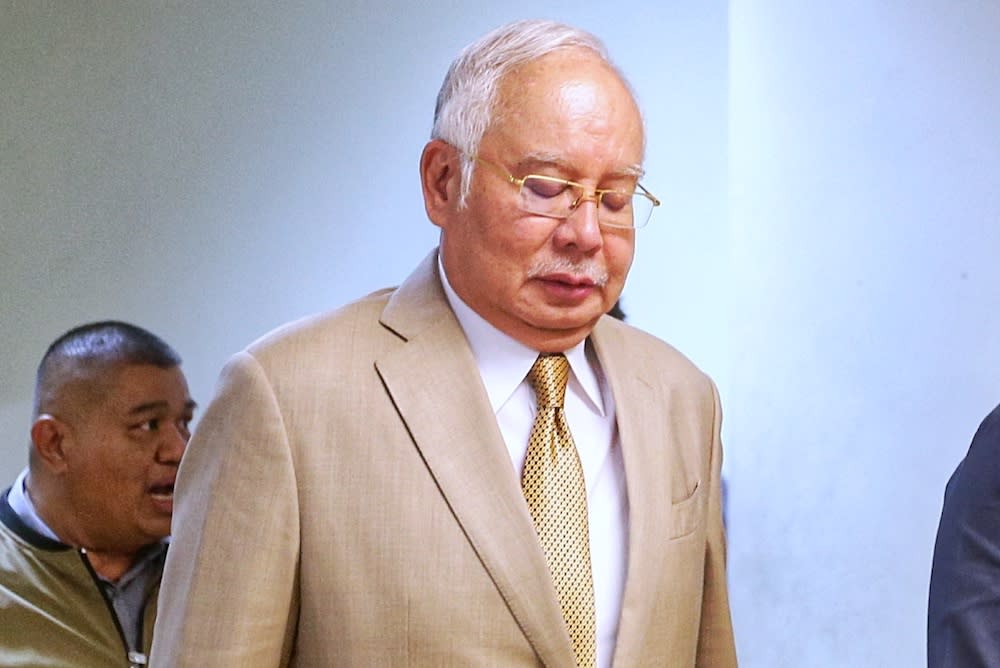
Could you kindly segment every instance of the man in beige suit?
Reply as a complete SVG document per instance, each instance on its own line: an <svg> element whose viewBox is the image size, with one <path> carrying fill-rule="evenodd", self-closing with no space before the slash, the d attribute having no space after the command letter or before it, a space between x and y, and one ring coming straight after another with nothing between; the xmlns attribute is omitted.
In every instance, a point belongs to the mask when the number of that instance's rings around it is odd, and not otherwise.
<svg viewBox="0 0 1000 668"><path fill-rule="evenodd" d="M427 215L441 229L440 244L401 286L371 295L332 313L285 326L236 355L223 372L218 392L190 444L179 475L173 539L162 589L152 666L504 666L727 667L736 665L727 595L720 501L720 408L714 384L677 351L661 341L604 315L618 299L633 256L635 228L644 225L657 200L639 185L644 151L643 121L627 85L594 36L563 25L533 20L504 26L469 46L452 65L438 98L433 134L419 163ZM559 448L569 445L584 493L582 524L564 532L584 539L583 549L549 550L521 471L536 441L536 412L567 419L571 438L559 431ZM564 404L538 406L528 376L541 353L551 353L570 369ZM563 585L566 568L576 569L571 590Z"/></svg>

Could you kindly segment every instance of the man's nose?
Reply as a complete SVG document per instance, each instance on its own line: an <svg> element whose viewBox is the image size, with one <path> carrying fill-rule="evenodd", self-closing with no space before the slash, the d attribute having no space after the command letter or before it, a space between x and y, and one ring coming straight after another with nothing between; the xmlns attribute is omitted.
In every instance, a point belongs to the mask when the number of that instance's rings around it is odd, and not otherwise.
<svg viewBox="0 0 1000 668"><path fill-rule="evenodd" d="M567 217L564 225L572 235L567 237L567 242L577 246L580 250L589 251L599 247L603 242L599 221L600 196L596 193L586 194L582 192L573 204L571 212Z"/></svg>
<svg viewBox="0 0 1000 668"><path fill-rule="evenodd" d="M170 422L166 428L162 431L162 439L159 447L157 453L158 460L163 463L176 463L180 461L190 436L186 423L174 422Z"/></svg>

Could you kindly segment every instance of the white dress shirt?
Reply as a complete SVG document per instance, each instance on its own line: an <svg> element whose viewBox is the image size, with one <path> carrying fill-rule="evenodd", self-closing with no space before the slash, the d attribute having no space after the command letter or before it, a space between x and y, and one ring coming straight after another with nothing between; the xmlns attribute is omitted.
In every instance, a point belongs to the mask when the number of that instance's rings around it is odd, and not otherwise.
<svg viewBox="0 0 1000 668"><path fill-rule="evenodd" d="M583 342L565 352L571 368L564 406L564 411L583 469L588 499L589 534L596 609L597 665L606 668L611 665L617 633L626 573L628 510L624 468L615 417L615 404L592 348ZM471 347L515 470L520 478L526 456L529 438L536 411L536 399L526 377L539 353L520 343L497 329L466 305L452 289L439 258L439 268L445 293Z"/></svg>

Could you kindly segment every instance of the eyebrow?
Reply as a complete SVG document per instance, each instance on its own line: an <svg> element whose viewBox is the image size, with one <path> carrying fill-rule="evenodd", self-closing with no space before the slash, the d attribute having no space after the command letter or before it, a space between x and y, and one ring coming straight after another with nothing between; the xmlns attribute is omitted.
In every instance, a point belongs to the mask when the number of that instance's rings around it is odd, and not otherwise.
<svg viewBox="0 0 1000 668"><path fill-rule="evenodd" d="M135 406L129 410L129 415L134 415L169 408L169 402L163 400L144 403L136 406ZM194 400L190 399L185 402L184 409L188 411L192 411L197 407L197 403Z"/></svg>
<svg viewBox="0 0 1000 668"><path fill-rule="evenodd" d="M544 152L530 153L517 163L518 168L528 168L531 166L551 166L567 172L571 172L576 171L573 165L556 154ZM645 171L640 164L632 164L613 171L603 176L626 176L640 178L645 175Z"/></svg>

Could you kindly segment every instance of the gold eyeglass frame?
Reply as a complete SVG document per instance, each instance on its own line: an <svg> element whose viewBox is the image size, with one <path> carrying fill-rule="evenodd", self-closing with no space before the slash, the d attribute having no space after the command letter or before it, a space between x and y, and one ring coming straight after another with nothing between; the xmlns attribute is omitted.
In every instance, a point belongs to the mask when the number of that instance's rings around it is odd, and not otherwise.
<svg viewBox="0 0 1000 668"><path fill-rule="evenodd" d="M598 208L598 224L619 229L640 229L646 226L651 218L653 210L662 203L640 183L636 181L636 189L630 194L623 190L611 189L589 188L583 184L570 180L538 174L528 174L518 179L501 165L474 154L469 156L474 160L492 168L510 183L517 186L520 190L528 179L538 179L579 189L582 194L571 206L570 211L565 215L556 215L533 211L527 212L546 217L565 219L585 201L594 201ZM621 225L601 220L600 211L601 201L605 193L627 194L630 198L640 195L646 197L652 204L649 213L641 224L637 225L633 216L633 225Z"/></svg>

